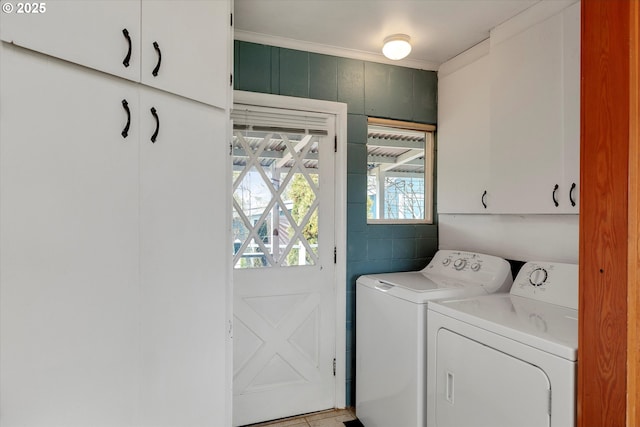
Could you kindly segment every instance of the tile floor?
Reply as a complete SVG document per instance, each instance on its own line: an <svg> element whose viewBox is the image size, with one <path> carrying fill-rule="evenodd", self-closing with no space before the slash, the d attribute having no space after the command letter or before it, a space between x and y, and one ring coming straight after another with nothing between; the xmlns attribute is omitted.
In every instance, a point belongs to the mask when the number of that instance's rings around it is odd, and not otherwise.
<svg viewBox="0 0 640 427"><path fill-rule="evenodd" d="M253 424L249 427L344 427L343 422L356 419L353 408L348 408L346 409L337 409L324 411L283 419L257 424Z"/></svg>

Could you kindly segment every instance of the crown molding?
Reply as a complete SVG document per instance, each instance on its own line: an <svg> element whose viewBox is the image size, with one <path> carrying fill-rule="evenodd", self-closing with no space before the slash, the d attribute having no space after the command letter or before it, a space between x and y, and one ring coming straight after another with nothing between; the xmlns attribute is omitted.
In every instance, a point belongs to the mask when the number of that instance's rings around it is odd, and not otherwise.
<svg viewBox="0 0 640 427"><path fill-rule="evenodd" d="M261 44L334 56L380 63L425 70L436 71L440 64L434 62L418 60L407 58L397 61L390 60L381 54L320 44L304 41L240 30L234 30L234 39L236 40Z"/></svg>
<svg viewBox="0 0 640 427"><path fill-rule="evenodd" d="M490 31L490 43L491 47L495 46L537 24L559 13L573 4L578 2L578 0L556 0L552 1L541 1L499 25Z"/></svg>
<svg viewBox="0 0 640 427"><path fill-rule="evenodd" d="M444 63L438 68L438 76L443 77L456 71L472 63L489 54L490 50L490 43L489 38L481 42Z"/></svg>

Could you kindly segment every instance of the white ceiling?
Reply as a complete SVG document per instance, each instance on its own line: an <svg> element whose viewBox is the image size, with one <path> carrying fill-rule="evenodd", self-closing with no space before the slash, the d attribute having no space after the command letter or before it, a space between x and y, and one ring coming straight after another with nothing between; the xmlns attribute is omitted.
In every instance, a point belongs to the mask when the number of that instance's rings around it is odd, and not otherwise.
<svg viewBox="0 0 640 427"><path fill-rule="evenodd" d="M435 70L442 63L489 37L489 30L540 1L538 0L235 0L234 26L236 39L316 52L424 69ZM384 37L396 33L403 33L411 36L413 49L408 58L400 61L389 61L380 54Z"/></svg>

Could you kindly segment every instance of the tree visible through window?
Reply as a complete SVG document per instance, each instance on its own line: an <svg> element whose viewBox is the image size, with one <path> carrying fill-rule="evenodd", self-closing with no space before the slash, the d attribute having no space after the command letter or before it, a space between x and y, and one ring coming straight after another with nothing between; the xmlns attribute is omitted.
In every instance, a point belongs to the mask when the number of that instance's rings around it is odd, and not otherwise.
<svg viewBox="0 0 640 427"><path fill-rule="evenodd" d="M433 126L402 122L384 121L376 119L369 119L367 149L368 180L367 185L367 214L368 222L432 222L433 140Z"/></svg>

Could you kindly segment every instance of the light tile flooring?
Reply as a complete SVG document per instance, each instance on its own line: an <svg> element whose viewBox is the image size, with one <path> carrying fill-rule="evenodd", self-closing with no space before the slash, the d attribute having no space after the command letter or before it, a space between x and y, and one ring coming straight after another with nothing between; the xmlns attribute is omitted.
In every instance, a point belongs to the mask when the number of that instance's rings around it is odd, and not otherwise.
<svg viewBox="0 0 640 427"><path fill-rule="evenodd" d="M277 420L264 423L250 425L250 427L335 427L344 427L343 422L356 419L353 408L349 408L345 409L337 409L318 412L295 417Z"/></svg>

